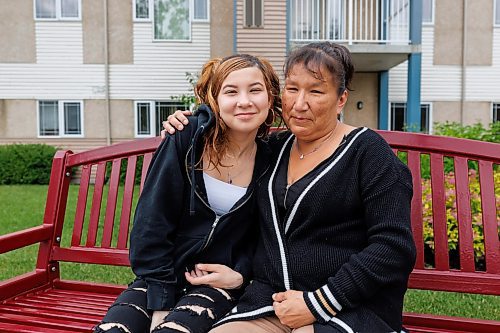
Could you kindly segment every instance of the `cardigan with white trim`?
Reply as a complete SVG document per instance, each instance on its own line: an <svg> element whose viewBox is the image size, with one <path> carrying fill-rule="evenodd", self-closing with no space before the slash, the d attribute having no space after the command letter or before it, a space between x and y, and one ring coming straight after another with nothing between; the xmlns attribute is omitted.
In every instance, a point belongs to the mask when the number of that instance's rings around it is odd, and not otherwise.
<svg viewBox="0 0 500 333"><path fill-rule="evenodd" d="M306 304L319 323L331 325L343 330L379 332L400 331L402 324L402 305L409 275L414 265L416 253L410 226L410 206L412 194L412 179L408 169L394 154L386 142L375 132L365 128L355 130L348 135L346 141L328 160L315 170L317 175L291 207L287 207L287 213L283 220L278 220L274 186L276 172L282 160L283 152L292 147L294 137L289 133L283 134L275 141L270 141L275 151L276 165L262 182L257 193L261 235L254 259L254 281L247 288L237 307L220 322L253 319L273 314L271 307L273 293L290 289L303 291Z"/></svg>

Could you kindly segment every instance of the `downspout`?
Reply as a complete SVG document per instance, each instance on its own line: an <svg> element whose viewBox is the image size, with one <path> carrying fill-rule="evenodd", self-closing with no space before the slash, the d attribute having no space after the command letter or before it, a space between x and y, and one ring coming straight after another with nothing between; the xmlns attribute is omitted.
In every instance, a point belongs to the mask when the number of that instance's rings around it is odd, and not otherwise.
<svg viewBox="0 0 500 333"><path fill-rule="evenodd" d="M466 64L467 54L466 56L467 48L467 0L464 0L463 5L463 20L462 43L463 47L462 52L461 77L461 106L460 119L460 123L463 124L464 118L465 109L466 89Z"/></svg>
<svg viewBox="0 0 500 333"><path fill-rule="evenodd" d="M108 0L103 0L104 22L104 65L105 87L105 102L106 124L106 143L108 146L111 145L111 128L110 105L109 82L109 56L108 33Z"/></svg>

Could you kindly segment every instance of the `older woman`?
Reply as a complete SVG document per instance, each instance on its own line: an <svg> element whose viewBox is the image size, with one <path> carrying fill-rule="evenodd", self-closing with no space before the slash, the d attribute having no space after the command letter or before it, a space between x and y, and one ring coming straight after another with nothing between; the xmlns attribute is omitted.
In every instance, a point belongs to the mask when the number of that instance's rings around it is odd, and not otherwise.
<svg viewBox="0 0 500 333"><path fill-rule="evenodd" d="M293 51L285 62L285 86L282 94L284 119L291 132L281 133L269 141L275 152L274 165L261 183L257 196L261 235L254 258L254 280L246 289L237 306L226 316L218 322L212 333L237 332L386 332L401 331L403 301L409 275L415 262L415 249L410 227L410 203L412 195L412 184L410 172L395 156L388 145L378 134L367 128L357 128L341 123L338 119L348 97L348 91L354 70L349 51L343 46L327 42L309 44Z"/></svg>

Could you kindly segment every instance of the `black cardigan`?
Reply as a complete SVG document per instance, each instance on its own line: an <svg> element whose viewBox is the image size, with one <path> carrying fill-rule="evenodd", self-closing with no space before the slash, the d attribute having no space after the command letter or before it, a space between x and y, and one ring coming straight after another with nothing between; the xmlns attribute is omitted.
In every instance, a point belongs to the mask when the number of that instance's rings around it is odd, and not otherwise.
<svg viewBox="0 0 500 333"><path fill-rule="evenodd" d="M201 159L204 133L213 126L214 120L211 110L205 106L201 106L196 117L191 117L185 130L167 137L157 149L151 162L145 184L136 209L130 241L130 260L132 269L138 278L143 279L147 282L147 307L151 310L164 310L171 309L182 295L185 287L190 288L184 277L184 271L192 269L196 263L212 263L223 264L241 273L246 281L250 279L252 258L256 240L258 227L254 213L254 203L253 193L257 183L265 173L269 167L270 149L266 144L257 139L258 146L252 180L245 195L239 200L228 213L219 218L209 206L203 179L202 170L191 167ZM239 291L232 291L234 296Z"/></svg>
<svg viewBox="0 0 500 333"><path fill-rule="evenodd" d="M408 168L398 160L386 142L376 132L360 127L349 134L345 143L318 170L318 175L299 197L293 206L288 208L283 222L278 220L275 190L275 175L284 150L291 148L294 136L287 132L278 139L274 148L277 152L276 163L262 182L258 194L258 204L261 234L254 260L254 282L248 286L237 307L217 324L237 320L246 320L273 315L271 294L290 289L304 291L304 300L319 324L334 326L342 331L379 332L400 331L402 324L402 309L408 278L415 261L415 248L410 225L410 206L412 195L412 179Z"/></svg>

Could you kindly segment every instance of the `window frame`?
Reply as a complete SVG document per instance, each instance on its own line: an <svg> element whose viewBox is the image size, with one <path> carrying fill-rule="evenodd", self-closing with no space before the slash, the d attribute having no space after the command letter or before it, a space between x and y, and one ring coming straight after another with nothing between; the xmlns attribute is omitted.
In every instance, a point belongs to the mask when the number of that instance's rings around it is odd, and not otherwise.
<svg viewBox="0 0 500 333"><path fill-rule="evenodd" d="M246 29L262 29L265 27L264 10L265 3L264 0L252 0L254 5L253 7L255 7L255 1L260 1L261 3L261 24L260 26L252 25L248 25L246 21L246 12L247 10L246 1L243 1L243 28ZM253 22L251 23L255 23L255 15L252 16Z"/></svg>
<svg viewBox="0 0 500 333"><path fill-rule="evenodd" d="M84 105L83 100L68 100L46 99L37 100L37 109L36 113L37 117L37 137L40 138L84 138L85 134L84 123ZM59 135L41 135L40 120L40 102L57 102L58 118L59 116L58 123ZM78 103L80 106L80 127L81 129L80 134L65 134L64 131L65 120L64 111L64 103Z"/></svg>
<svg viewBox="0 0 500 333"><path fill-rule="evenodd" d="M434 25L435 21L435 0L429 0L431 3L431 20L429 21L425 21L423 15L423 6L422 9L422 25ZM423 5L423 0L422 2L422 7Z"/></svg>
<svg viewBox="0 0 500 333"><path fill-rule="evenodd" d="M499 13L499 17L496 16L498 8L496 7L500 6L500 0L494 0L493 5L494 6L493 11L493 26L496 28L500 28L500 11ZM498 24L497 22L498 19Z"/></svg>
<svg viewBox="0 0 500 333"><path fill-rule="evenodd" d="M491 123L500 122L500 102L492 102L491 105ZM498 118L498 120L495 119Z"/></svg>
<svg viewBox="0 0 500 333"><path fill-rule="evenodd" d="M404 105L404 112L403 125L404 126L406 126L407 120L407 102L398 101L394 101L389 103L389 109L388 126L387 128L391 131L398 131L400 130L395 130L392 125L393 121L393 105L396 104L400 104ZM425 134L432 134L433 132L433 104L430 102L421 102L420 105L420 109L422 113L422 107L424 106L428 106L428 132ZM407 131L404 128L404 127L403 128L403 131ZM420 133L426 133L421 131L420 131Z"/></svg>
<svg viewBox="0 0 500 333"><path fill-rule="evenodd" d="M39 0L34 0L33 3L33 10L34 20L37 21L47 21L51 22L60 21L81 21L82 19L82 6L81 1L83 0L77 0L78 4L78 17L63 17L62 14L62 8L61 1L65 1L63 0L55 0L55 7L56 5L55 12L56 16L53 18L41 18L37 17L36 5Z"/></svg>
<svg viewBox="0 0 500 333"><path fill-rule="evenodd" d="M148 2L148 18L137 18L136 15L136 4L137 0L130 0L132 1L133 15L133 21L136 22L152 22L153 20L151 16L151 14L154 8L153 4L153 0L147 0Z"/></svg>
<svg viewBox="0 0 500 333"><path fill-rule="evenodd" d="M156 133L157 128L156 126L161 124L156 122L162 121L162 119L157 119L158 109L157 111L158 104L163 103L171 103L170 107L173 107L178 109L193 110L194 105L190 105L189 107L183 106L184 105L180 100L170 99L165 100L134 100L134 137L137 138L146 138L155 137L159 134ZM149 134L138 134L138 110L137 105L140 103L149 104L149 114L150 118L149 129Z"/></svg>
<svg viewBox="0 0 500 333"><path fill-rule="evenodd" d="M145 138L154 137L155 135L153 130L156 122L155 101L147 100L137 100L135 101L134 102L134 137L137 138ZM138 125L138 121L139 117L138 112L138 104L149 104L150 110L149 108L150 117L149 130L149 134L139 134L138 131L139 130Z"/></svg>
<svg viewBox="0 0 500 333"><path fill-rule="evenodd" d="M150 4L153 4L152 6L152 10L150 13L150 18L152 13L153 14L153 18L151 19L152 39L153 42L169 42L184 43L188 43L192 42L192 29L194 6L194 1L192 0L188 0L189 10L188 21L189 19L189 38L187 39L157 39L155 35L154 7L154 0L150 0Z"/></svg>
<svg viewBox="0 0 500 333"><path fill-rule="evenodd" d="M192 4L192 9L191 22L208 23L210 22L210 0L206 0L207 6L207 18L205 19L197 19L194 17L195 11L195 1L197 0L191 0Z"/></svg>

